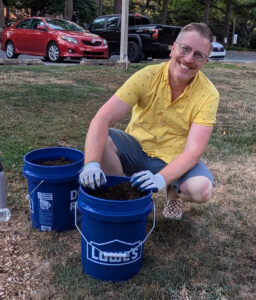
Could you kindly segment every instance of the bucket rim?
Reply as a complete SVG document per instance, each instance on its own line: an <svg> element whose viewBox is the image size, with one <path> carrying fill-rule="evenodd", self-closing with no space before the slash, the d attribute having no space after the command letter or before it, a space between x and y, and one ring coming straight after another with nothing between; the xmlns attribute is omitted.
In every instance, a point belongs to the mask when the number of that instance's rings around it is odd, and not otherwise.
<svg viewBox="0 0 256 300"><path fill-rule="evenodd" d="M38 148L30 151L24 155L23 160L26 165L33 167L48 168L65 168L68 166L73 166L77 164L80 164L84 159L84 153L80 150L75 148L69 147L45 147L41 148ZM40 165L32 162L28 160L28 156L32 155L37 152L44 151L48 150L46 151L57 150L71 150L74 152L80 153L81 155L81 159L67 165L60 165L54 166Z"/></svg>
<svg viewBox="0 0 256 300"><path fill-rule="evenodd" d="M151 198L152 194L152 190L147 191L147 194L144 196L139 198L122 200L111 199L107 199L95 197L87 193L86 190L87 188L82 185L81 184L79 190L83 195L83 193L92 201L102 201L107 204L108 202L109 204L116 203L125 203L125 204L129 203L133 203L144 200ZM130 177L126 176L117 176L109 175L111 176L106 176L107 180L113 178L122 178L122 180L124 179L123 183L124 182L130 181Z"/></svg>

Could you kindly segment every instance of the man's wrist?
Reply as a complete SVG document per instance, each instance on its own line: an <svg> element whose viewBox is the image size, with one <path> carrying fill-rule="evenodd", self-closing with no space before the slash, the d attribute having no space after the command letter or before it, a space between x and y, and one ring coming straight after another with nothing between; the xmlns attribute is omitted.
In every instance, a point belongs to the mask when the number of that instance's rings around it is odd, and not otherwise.
<svg viewBox="0 0 256 300"><path fill-rule="evenodd" d="M160 184L159 189L160 190L164 189L166 186L166 182L163 176L159 173L158 173L155 175L158 179Z"/></svg>
<svg viewBox="0 0 256 300"><path fill-rule="evenodd" d="M86 168L88 166L93 167L100 168L100 163L96 161L92 161L88 162L84 164L84 168Z"/></svg>

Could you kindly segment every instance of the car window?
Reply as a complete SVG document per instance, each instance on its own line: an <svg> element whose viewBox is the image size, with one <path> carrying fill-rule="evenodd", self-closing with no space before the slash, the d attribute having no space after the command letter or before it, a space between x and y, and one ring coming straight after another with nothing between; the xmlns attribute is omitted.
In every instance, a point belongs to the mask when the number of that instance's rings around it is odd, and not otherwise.
<svg viewBox="0 0 256 300"><path fill-rule="evenodd" d="M129 16L129 26L131 26L135 25L134 17L133 16Z"/></svg>
<svg viewBox="0 0 256 300"><path fill-rule="evenodd" d="M22 21L16 26L16 28L21 29L30 29L30 27L31 19L26 19Z"/></svg>
<svg viewBox="0 0 256 300"><path fill-rule="evenodd" d="M32 21L31 28L35 30L37 29L37 26L42 25L40 26L45 26L43 22L44 21L42 21L39 19L33 19Z"/></svg>
<svg viewBox="0 0 256 300"><path fill-rule="evenodd" d="M118 26L119 18L120 17L112 17L108 18L106 27L109 28L117 27Z"/></svg>
<svg viewBox="0 0 256 300"><path fill-rule="evenodd" d="M49 27L54 30L72 31L81 32L87 32L82 27L70 21L68 21L57 19L46 19L46 21Z"/></svg>
<svg viewBox="0 0 256 300"><path fill-rule="evenodd" d="M141 25L142 24L141 19L141 17L135 17L135 25Z"/></svg>
<svg viewBox="0 0 256 300"><path fill-rule="evenodd" d="M106 18L98 18L94 20L91 27L91 30L100 29L104 29L105 19Z"/></svg>
<svg viewBox="0 0 256 300"><path fill-rule="evenodd" d="M144 17L141 18L141 22L144 26L144 24L150 24L150 22L148 18Z"/></svg>

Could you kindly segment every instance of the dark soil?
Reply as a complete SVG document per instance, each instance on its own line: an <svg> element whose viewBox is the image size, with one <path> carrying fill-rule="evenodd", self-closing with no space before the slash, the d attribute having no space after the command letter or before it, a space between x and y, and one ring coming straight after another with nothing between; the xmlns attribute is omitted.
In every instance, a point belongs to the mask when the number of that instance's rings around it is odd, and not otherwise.
<svg viewBox="0 0 256 300"><path fill-rule="evenodd" d="M44 161L37 161L33 163L35 164L47 166L57 166L66 165L74 163L74 161L71 161L64 157L61 157L54 160Z"/></svg>
<svg viewBox="0 0 256 300"><path fill-rule="evenodd" d="M99 198L111 200L130 200L140 198L145 196L149 193L147 192L142 192L137 190L136 188L132 187L130 182L124 182L114 186L106 188L102 188L97 190L91 190L91 189L87 191L88 194L94 197Z"/></svg>

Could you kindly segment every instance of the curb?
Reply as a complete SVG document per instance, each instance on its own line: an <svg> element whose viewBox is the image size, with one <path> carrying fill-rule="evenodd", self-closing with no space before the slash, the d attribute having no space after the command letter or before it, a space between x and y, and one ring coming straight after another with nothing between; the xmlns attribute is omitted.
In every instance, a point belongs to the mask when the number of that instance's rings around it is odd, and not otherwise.
<svg viewBox="0 0 256 300"><path fill-rule="evenodd" d="M93 65L102 66L100 65L109 66L114 66L121 69L125 69L127 64L119 61L114 61L106 59L84 59L80 61L80 65ZM128 65L130 64L129 62Z"/></svg>
<svg viewBox="0 0 256 300"><path fill-rule="evenodd" d="M106 65L113 66L117 63L115 61L111 61L106 59L83 59L80 61L80 65Z"/></svg>
<svg viewBox="0 0 256 300"><path fill-rule="evenodd" d="M5 59L0 59L0 65L44 65L44 63L39 59L13 59L3 58Z"/></svg>

